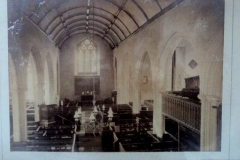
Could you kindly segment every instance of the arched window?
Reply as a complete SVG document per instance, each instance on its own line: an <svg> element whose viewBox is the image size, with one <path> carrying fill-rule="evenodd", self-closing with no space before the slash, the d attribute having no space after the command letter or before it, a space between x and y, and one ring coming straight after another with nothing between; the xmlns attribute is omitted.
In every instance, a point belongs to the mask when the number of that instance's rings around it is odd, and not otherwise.
<svg viewBox="0 0 240 160"><path fill-rule="evenodd" d="M99 75L99 62L96 48L94 44L89 39L85 39L78 47L78 52L75 59L76 60L75 65L75 75L90 74Z"/></svg>

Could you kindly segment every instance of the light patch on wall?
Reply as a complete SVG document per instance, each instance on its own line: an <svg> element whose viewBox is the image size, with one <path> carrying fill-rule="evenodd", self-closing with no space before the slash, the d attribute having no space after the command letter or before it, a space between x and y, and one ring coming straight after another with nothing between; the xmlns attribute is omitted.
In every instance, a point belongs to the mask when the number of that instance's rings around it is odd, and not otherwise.
<svg viewBox="0 0 240 160"><path fill-rule="evenodd" d="M189 64L188 64L193 70L198 64L195 60L191 60Z"/></svg>

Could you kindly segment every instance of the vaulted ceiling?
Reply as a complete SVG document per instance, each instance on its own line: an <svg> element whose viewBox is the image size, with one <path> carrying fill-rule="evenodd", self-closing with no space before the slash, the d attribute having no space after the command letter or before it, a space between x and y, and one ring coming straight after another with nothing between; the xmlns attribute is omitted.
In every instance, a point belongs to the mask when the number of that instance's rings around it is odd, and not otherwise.
<svg viewBox="0 0 240 160"><path fill-rule="evenodd" d="M137 32L160 16L172 9L182 2L184 0L25 0L21 3L25 3L22 9L23 14L54 42L56 46L61 47L66 40L77 34L86 33L97 35L106 41L113 49L129 37Z"/></svg>

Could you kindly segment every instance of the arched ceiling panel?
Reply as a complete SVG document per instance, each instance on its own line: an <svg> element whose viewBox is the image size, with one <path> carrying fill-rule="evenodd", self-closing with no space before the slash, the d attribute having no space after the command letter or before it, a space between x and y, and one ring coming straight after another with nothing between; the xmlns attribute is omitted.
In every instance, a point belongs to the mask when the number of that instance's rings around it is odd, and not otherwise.
<svg viewBox="0 0 240 160"><path fill-rule="evenodd" d="M78 20L72 23L67 25L69 30L71 30L73 28L80 26L85 26L86 24L86 23L85 19L81 20ZM114 26L115 27L111 29L110 32L114 32L112 33L116 36L119 36L117 37L121 40L120 41L124 39L124 36L120 30L118 30L118 28ZM108 27L108 25L96 20L94 20L94 24L97 26L99 26L104 29L104 28ZM93 25L93 22L91 18L89 21L88 27L89 25Z"/></svg>
<svg viewBox="0 0 240 160"><path fill-rule="evenodd" d="M66 19L65 24L69 25L70 24L77 21L81 21L85 20L86 22L86 16L84 15L74 15L76 16L72 16L71 18Z"/></svg>
<svg viewBox="0 0 240 160"><path fill-rule="evenodd" d="M147 15L148 19L152 18L155 15L161 11L161 10L158 5L156 1L154 0L148 1L130 0L140 7L141 8L143 12Z"/></svg>
<svg viewBox="0 0 240 160"><path fill-rule="evenodd" d="M119 18L125 23L123 24L127 24L129 31L132 33L136 30L138 29L138 25L129 15L124 12L122 12L119 14Z"/></svg>
<svg viewBox="0 0 240 160"><path fill-rule="evenodd" d="M118 34L121 39L121 41L125 39L126 37L122 31L118 29L114 24L112 27L112 31L113 30Z"/></svg>
<svg viewBox="0 0 240 160"><path fill-rule="evenodd" d="M69 18L70 17L74 16L75 15L86 15L86 8L82 7L78 7L73 9L66 11L68 12L63 12L62 14L62 18L65 20Z"/></svg>
<svg viewBox="0 0 240 160"><path fill-rule="evenodd" d="M115 4L115 5L120 7L123 3L125 0L107 0L107 1L112 3Z"/></svg>
<svg viewBox="0 0 240 160"><path fill-rule="evenodd" d="M41 1L43 2L39 2L38 5L35 6L34 8L35 8L29 16L32 20L33 18L35 23L36 21L37 25L41 20L48 12L54 5L52 2L53 1Z"/></svg>
<svg viewBox="0 0 240 160"><path fill-rule="evenodd" d="M68 35L68 33L65 28L61 28L57 33L53 35L53 39L54 41L58 41L59 37L62 37L64 35Z"/></svg>
<svg viewBox="0 0 240 160"><path fill-rule="evenodd" d="M119 38L118 35L111 30L110 30L108 34L111 38L112 37L113 40L117 43L121 42L120 36ZM100 27L102 26L94 25L94 28L93 25L89 25L88 27L93 30L96 29L100 31L104 31L104 28Z"/></svg>
<svg viewBox="0 0 240 160"><path fill-rule="evenodd" d="M111 47L115 47L116 46L143 28L156 19L180 4L183 0L47 0L23 0L25 5L19 4L19 8L29 20L37 26L49 38L59 47L75 33L79 34L83 32L91 34L95 34L101 37L108 42Z"/></svg>
<svg viewBox="0 0 240 160"><path fill-rule="evenodd" d="M69 31L70 30L76 27L77 27L81 26L86 28L86 22L84 21L78 21L74 23L73 23L69 25L68 26Z"/></svg>
<svg viewBox="0 0 240 160"><path fill-rule="evenodd" d="M87 2L89 1L85 0L69 0L66 2L61 4L58 9L59 13L63 13L67 11L72 9L73 8L79 7L83 7L87 9Z"/></svg>
<svg viewBox="0 0 240 160"><path fill-rule="evenodd" d="M119 26L122 30L125 36L129 36L130 35L130 31L124 23L122 23L117 19L116 18L114 25Z"/></svg>
<svg viewBox="0 0 240 160"><path fill-rule="evenodd" d="M46 26L45 31L47 34L51 34L58 25L62 23L60 17L57 18L53 21L48 24L48 26Z"/></svg>
<svg viewBox="0 0 240 160"><path fill-rule="evenodd" d="M118 7L117 6L113 4L108 2L108 1L101 0L97 0L95 1L94 2L94 7L101 8L102 9L106 9L107 7L107 11L115 15L116 15L118 11ZM93 5L92 3L91 5Z"/></svg>
<svg viewBox="0 0 240 160"><path fill-rule="evenodd" d="M90 13L89 18L90 16L92 19L93 15L95 16L96 15L103 17L104 17L110 20L114 19L114 15L107 12L106 11L95 8L93 9L95 10L91 9L90 8Z"/></svg>
<svg viewBox="0 0 240 160"><path fill-rule="evenodd" d="M158 0L158 1L162 8L163 10L165 8L175 1L176 0Z"/></svg>
<svg viewBox="0 0 240 160"><path fill-rule="evenodd" d="M103 38L110 46L112 49L115 47L113 43L112 44L111 40L106 37L107 38ZM75 35L83 34L87 32L86 31L82 31L80 30L71 34L71 37ZM59 47L63 45L63 43L67 41L70 37L66 37L59 43ZM95 34L94 32L94 35L99 37L102 38L101 34L100 34L96 32ZM93 36L91 34L90 33L89 37Z"/></svg>
<svg viewBox="0 0 240 160"><path fill-rule="evenodd" d="M139 26L143 25L147 20L146 17L145 17L143 12L141 12L141 11L132 1L128 1L125 6L125 9L129 11L130 14L134 16Z"/></svg>
<svg viewBox="0 0 240 160"><path fill-rule="evenodd" d="M48 13L43 19L39 21L39 26L43 29L45 30L47 27L52 21L53 20L55 20L53 18L58 16L58 12L55 10L50 11L52 12L48 12Z"/></svg>

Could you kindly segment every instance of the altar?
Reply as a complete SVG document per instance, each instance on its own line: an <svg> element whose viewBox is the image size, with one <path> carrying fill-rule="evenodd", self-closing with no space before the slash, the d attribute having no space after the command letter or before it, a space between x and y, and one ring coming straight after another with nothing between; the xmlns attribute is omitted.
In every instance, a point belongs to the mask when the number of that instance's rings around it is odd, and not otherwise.
<svg viewBox="0 0 240 160"><path fill-rule="evenodd" d="M93 95L81 95L81 101L84 102L90 102L91 101L92 103L93 99Z"/></svg>

